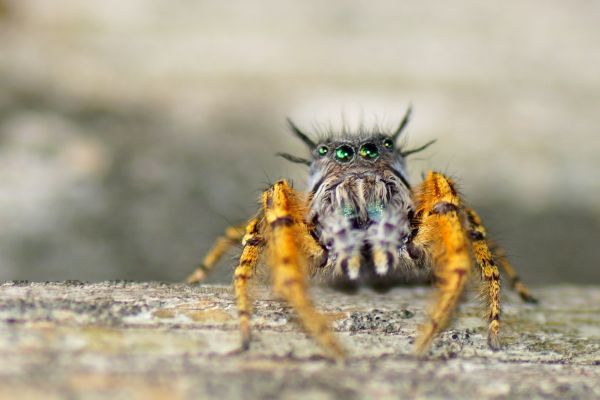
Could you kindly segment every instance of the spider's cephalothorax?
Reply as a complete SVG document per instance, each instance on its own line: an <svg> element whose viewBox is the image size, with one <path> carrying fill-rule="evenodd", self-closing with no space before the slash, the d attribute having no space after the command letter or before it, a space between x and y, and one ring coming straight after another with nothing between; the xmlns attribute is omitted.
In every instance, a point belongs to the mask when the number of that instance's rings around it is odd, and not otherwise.
<svg viewBox="0 0 600 400"><path fill-rule="evenodd" d="M310 171L307 218L314 227L313 233L325 250L323 263L313 273L324 279L337 282L340 278L358 282L389 284L394 280L393 276L400 278L418 270L413 268L414 261L408 253L411 231L411 222L414 218L414 203L406 174L403 155L395 149L393 138L380 134L366 134L353 136L347 135L324 140L314 146Z"/></svg>
<svg viewBox="0 0 600 400"><path fill-rule="evenodd" d="M431 278L439 290L430 312L430 322L422 327L416 346L418 353L426 350L437 333L445 328L462 293L473 264L477 265L488 307L488 343L493 350L499 348L498 335L500 323L500 286L498 265L508 276L513 286L525 301L534 301L512 267L498 249L491 250L492 246L476 212L465 206L451 179L439 173L430 172L416 189L410 187L405 168L405 156L422 150L433 142L412 150L398 148L396 142L409 120L410 108L397 130L388 135L380 132L332 135L315 142L290 122L291 130L310 148L310 159L280 153L285 159L310 166L308 191L304 193L296 191L284 180L278 181L262 194L260 212L246 225L243 233L236 227L229 228L188 281L200 282L230 245L241 242L244 247L234 277L243 347L248 348L250 337L250 307L247 284L255 275L258 266L266 264L271 272L274 288L296 311L306 330L333 356L342 356L343 350L329 329L327 320L317 312L306 294L307 277L334 284L344 283L386 286L416 278Z"/></svg>

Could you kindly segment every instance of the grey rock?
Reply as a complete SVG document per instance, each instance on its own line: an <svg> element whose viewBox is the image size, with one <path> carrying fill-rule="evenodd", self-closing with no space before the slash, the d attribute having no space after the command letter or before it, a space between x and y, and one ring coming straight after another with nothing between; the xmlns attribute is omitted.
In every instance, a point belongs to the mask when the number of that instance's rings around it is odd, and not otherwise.
<svg viewBox="0 0 600 400"><path fill-rule="evenodd" d="M320 349L299 328L293 311L262 287L256 287L252 345L248 352L240 352L233 295L229 287L112 281L97 283L69 282L44 283L8 282L0 285L0 392L4 398L132 398L289 398L537 398L599 398L600 391L600 287L553 286L533 289L542 302L538 305L523 304L513 293L506 293L502 330L503 349L494 353L486 347L485 322L478 302L468 301L462 304L452 325L437 339L425 357L419 359L410 354L418 324L426 319L425 309L431 290L426 288L398 288L384 294L364 290L352 295L321 288L313 288L310 293L320 309L332 319L334 329L349 352L347 359L336 363L324 358Z"/></svg>

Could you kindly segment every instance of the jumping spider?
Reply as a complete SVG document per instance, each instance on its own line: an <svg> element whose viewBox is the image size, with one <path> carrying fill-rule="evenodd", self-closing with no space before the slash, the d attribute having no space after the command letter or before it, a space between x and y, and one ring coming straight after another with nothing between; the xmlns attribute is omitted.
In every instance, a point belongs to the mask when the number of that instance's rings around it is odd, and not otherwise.
<svg viewBox="0 0 600 400"><path fill-rule="evenodd" d="M315 142L288 120L292 132L308 146L312 156L308 159L285 154L279 154L291 162L305 164L310 167L308 192L304 193L294 190L286 180L277 181L261 195L260 210L244 227L229 227L224 236L219 238L200 266L188 279L189 283L201 281L229 247L242 241L243 251L233 277L243 348L248 349L250 341L250 303L247 284L263 261L269 267L275 292L286 300L297 313L305 330L332 356L341 357L345 352L331 331L327 319L315 309L307 294L307 277L329 284L362 284L372 286L391 285L417 277L434 282L438 290L431 309L429 322L422 326L415 347L416 353L424 353L438 333L446 327L462 293L474 260L479 270L483 295L487 301L488 345L494 350L499 348L498 334L500 325L500 266L524 301L535 302L513 268L497 247L493 247L476 212L465 205L452 180L439 172L429 172L422 183L413 189L409 182L405 166L406 157L427 147L431 142L420 148L407 150L395 144L409 121L410 107L398 128L391 134L360 132L356 134L331 135Z"/></svg>

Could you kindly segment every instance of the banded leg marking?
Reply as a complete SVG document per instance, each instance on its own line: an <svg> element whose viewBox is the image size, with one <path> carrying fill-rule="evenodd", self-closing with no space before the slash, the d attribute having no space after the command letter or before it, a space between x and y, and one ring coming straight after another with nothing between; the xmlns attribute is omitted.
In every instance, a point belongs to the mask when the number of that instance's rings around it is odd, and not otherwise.
<svg viewBox="0 0 600 400"><path fill-rule="evenodd" d="M521 299L525 302L534 304L538 303L538 299L534 297L526 286L521 280L516 271L512 265L508 260L503 250L494 244L493 248L493 252L498 263L500 267L507 276L510 283L510 287L518 293Z"/></svg>
<svg viewBox="0 0 600 400"><path fill-rule="evenodd" d="M234 288L238 313L240 330L241 336L242 350L248 350L251 337L250 321L251 313L251 304L248 292L248 283L252 278L262 250L264 246L264 240L260 237L258 228L259 224L258 218L254 218L248 223L242 243L244 247L237 267L234 272Z"/></svg>
<svg viewBox="0 0 600 400"><path fill-rule="evenodd" d="M487 283L486 287L482 288L487 302L488 313L487 315L489 323L488 330L488 346L494 350L500 349L500 345L498 337L500 326L500 315L501 311L500 302L500 275L492 254L489 248L486 240L487 234L479 216L473 209L466 208L467 217L470 226L469 235L472 243L473 253L480 270L482 280Z"/></svg>
<svg viewBox="0 0 600 400"><path fill-rule="evenodd" d="M266 221L270 230L269 240L270 258L270 263L274 285L274 290L286 300L296 312L304 328L321 346L325 350L335 358L343 357L344 351L331 331L327 319L316 310L306 291L306 258L299 252L298 235L299 225L303 223L301 215L294 211L299 209L296 196L292 188L284 181L279 181L263 194L263 204Z"/></svg>
<svg viewBox="0 0 600 400"><path fill-rule="evenodd" d="M421 327L421 331L416 341L415 347L417 354L422 354L430 345L436 334L446 327L453 312L466 283L466 278L471 269L471 263L468 240L465 234L460 214L459 214L461 202L451 180L439 173L429 172L422 185L417 197L417 215L421 215L421 227L414 241L416 245L423 245L431 249L434 265L434 275L438 290L437 296L430 310L430 321Z"/></svg>
<svg viewBox="0 0 600 400"><path fill-rule="evenodd" d="M227 250L228 250L233 246L239 243L244 234L245 225L241 225L228 227L223 235L217 238L213 246L206 255L201 263L195 270L195 271L186 278L186 282L191 284L200 282L205 279Z"/></svg>

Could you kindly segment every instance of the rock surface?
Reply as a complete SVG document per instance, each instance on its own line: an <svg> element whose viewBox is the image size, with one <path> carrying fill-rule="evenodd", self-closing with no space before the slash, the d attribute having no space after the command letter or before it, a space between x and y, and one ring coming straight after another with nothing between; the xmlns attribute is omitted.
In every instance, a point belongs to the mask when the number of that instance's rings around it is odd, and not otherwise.
<svg viewBox="0 0 600 400"><path fill-rule="evenodd" d="M417 325L424 320L429 288L398 288L382 295L367 290L351 295L318 288L311 292L320 309L331 317L333 326L350 354L346 361L335 363L323 358L320 349L302 333L291 310L260 286L255 289L256 302L252 348L246 353L238 353L239 340L232 293L228 287L153 283L115 282L92 283L72 282L47 283L5 282L0 288L0 398L9 398L192 398L393 398L600 398L600 287L555 286L533 289L541 301L540 305L523 304L511 293L506 293L503 320L503 350L494 353L486 348L485 326L478 303L472 300L463 303L451 328L438 338L425 358L417 359L410 354Z"/></svg>

